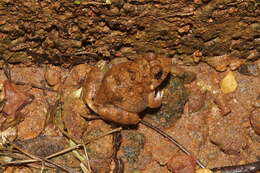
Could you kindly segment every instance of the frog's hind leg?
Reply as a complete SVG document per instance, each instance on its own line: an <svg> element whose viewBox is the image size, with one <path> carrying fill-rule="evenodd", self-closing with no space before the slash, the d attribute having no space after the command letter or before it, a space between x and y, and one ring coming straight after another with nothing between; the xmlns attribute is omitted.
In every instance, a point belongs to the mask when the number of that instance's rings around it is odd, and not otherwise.
<svg viewBox="0 0 260 173"><path fill-rule="evenodd" d="M102 119L110 121L124 125L132 125L137 124L140 120L138 114L130 112L128 112L120 108L116 107L112 105L105 105L100 107L99 108L97 113L101 116L99 117L104 118Z"/></svg>

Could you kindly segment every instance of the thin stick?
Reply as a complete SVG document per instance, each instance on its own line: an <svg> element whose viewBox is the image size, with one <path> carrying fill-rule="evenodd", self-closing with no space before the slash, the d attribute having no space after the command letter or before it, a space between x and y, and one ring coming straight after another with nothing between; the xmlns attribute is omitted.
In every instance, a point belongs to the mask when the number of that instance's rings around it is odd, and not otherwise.
<svg viewBox="0 0 260 173"><path fill-rule="evenodd" d="M114 129L104 133L105 134L99 135L101 136L94 137L86 142L85 144L89 143L100 138L108 135L122 130L122 127L121 127Z"/></svg>
<svg viewBox="0 0 260 173"><path fill-rule="evenodd" d="M77 144L77 145L70 147L56 153L50 155L45 158L46 159L50 159L54 157L58 156L73 150L83 146L85 144ZM101 135L88 140L84 143L86 144L90 143L100 138L105 136L122 130L121 126L120 128L117 128L104 133ZM41 160L33 158L33 159L22 160L18 161L9 162L4 165L17 164L23 164L37 162L41 161Z"/></svg>
<svg viewBox="0 0 260 173"><path fill-rule="evenodd" d="M4 73L6 77L9 81L11 81L17 85L28 85L34 88L45 90L52 92L56 92L56 93L59 91L56 91L51 88L46 87L42 86L40 86L33 84L24 82L20 82L12 81L11 76L11 72L10 67L7 61L5 61L4 66Z"/></svg>
<svg viewBox="0 0 260 173"><path fill-rule="evenodd" d="M86 149L86 145L84 144L83 146L85 155L87 160L87 166L89 171L91 171L90 162L88 154Z"/></svg>
<svg viewBox="0 0 260 173"><path fill-rule="evenodd" d="M82 146L82 144L78 144L78 145L73 146L65 149L56 153L53 154L46 157L45 159L50 159L52 158L63 154L78 148ZM32 159L28 159L26 160L14 161L6 163L6 165L13 164L23 164L37 162L40 160Z"/></svg>
<svg viewBox="0 0 260 173"><path fill-rule="evenodd" d="M58 93L58 91L54 90L54 89L42 86L39 86L35 84L23 82L21 82L17 81L19 82L15 81L13 82L17 85L27 85L32 87L35 88L43 90L46 90L52 92Z"/></svg>
<svg viewBox="0 0 260 173"><path fill-rule="evenodd" d="M45 162L50 164L58 168L59 168L64 171L68 173L75 173L75 171L70 170L56 163L50 161L44 158L41 158L31 154L28 152L24 150L15 144L14 143L10 143L12 147L16 148L17 150L23 153L29 157L30 157L36 160L37 161Z"/></svg>
<svg viewBox="0 0 260 173"><path fill-rule="evenodd" d="M260 161L256 161L258 162L255 162L247 164L241 165L229 166L214 168L210 169L214 172L218 172L217 171L228 173L251 173L255 172L260 171Z"/></svg>
<svg viewBox="0 0 260 173"><path fill-rule="evenodd" d="M154 130L161 135L169 140L174 144L182 151L186 154L188 155L192 155L191 152L190 152L183 146L177 141L172 137L163 131L149 123L143 120L139 120L141 121L139 122L146 126ZM202 168L206 168L206 167L200 160L196 159L196 163Z"/></svg>

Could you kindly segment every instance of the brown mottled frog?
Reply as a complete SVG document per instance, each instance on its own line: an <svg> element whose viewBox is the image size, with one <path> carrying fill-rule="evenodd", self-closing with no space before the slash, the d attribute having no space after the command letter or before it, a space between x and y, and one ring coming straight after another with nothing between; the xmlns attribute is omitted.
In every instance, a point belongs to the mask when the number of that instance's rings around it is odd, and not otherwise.
<svg viewBox="0 0 260 173"><path fill-rule="evenodd" d="M121 124L137 124L140 119L137 113L139 113L148 107L153 108L158 108L161 104L163 94L162 91L155 91L158 87L165 79L170 71L171 67L171 59L161 56L157 56L152 53L148 53L143 56L130 61L128 60L114 65L110 65L109 69L105 71L101 70L97 67L94 67L87 76L85 87L85 93L84 100L89 107L96 113L104 119Z"/></svg>

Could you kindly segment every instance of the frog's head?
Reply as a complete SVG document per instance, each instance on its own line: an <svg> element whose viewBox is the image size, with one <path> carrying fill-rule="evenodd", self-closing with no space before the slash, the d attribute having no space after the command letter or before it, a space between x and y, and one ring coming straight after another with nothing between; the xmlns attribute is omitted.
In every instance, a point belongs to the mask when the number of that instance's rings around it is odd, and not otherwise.
<svg viewBox="0 0 260 173"><path fill-rule="evenodd" d="M146 59L148 60L150 67L150 75L152 79L151 81L150 88L150 89L154 91L165 79L170 71L171 63L171 59L166 57L162 55L157 55L157 56L153 53L147 53Z"/></svg>

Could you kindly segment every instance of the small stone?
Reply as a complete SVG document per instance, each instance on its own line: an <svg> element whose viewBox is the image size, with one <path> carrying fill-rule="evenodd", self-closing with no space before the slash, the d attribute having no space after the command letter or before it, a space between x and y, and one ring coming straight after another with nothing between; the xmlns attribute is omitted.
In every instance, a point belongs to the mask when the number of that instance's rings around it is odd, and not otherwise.
<svg viewBox="0 0 260 173"><path fill-rule="evenodd" d="M230 60L229 68L233 71L234 70L238 69L241 65L242 63L243 65L243 61L240 59L234 58Z"/></svg>
<svg viewBox="0 0 260 173"><path fill-rule="evenodd" d="M197 168L196 173L213 173L210 169L204 168L200 168L202 169L198 169Z"/></svg>
<svg viewBox="0 0 260 173"><path fill-rule="evenodd" d="M117 7L114 7L110 9L110 15L118 15L120 11L119 10Z"/></svg>
<svg viewBox="0 0 260 173"><path fill-rule="evenodd" d="M255 59L259 59L260 55L260 53L256 50L251 50L253 51L249 51L252 52L245 58L249 60Z"/></svg>
<svg viewBox="0 0 260 173"><path fill-rule="evenodd" d="M195 93L190 95L189 98L188 105L189 109L189 113L190 111L191 113L199 111L205 104L206 98L206 93L201 91L196 91Z"/></svg>
<svg viewBox="0 0 260 173"><path fill-rule="evenodd" d="M6 22L6 20L1 18L0 21L0 25L4 25Z"/></svg>
<svg viewBox="0 0 260 173"><path fill-rule="evenodd" d="M244 75L254 76L258 76L259 74L259 69L257 64L247 63L249 64L244 64L240 66L238 70L239 72L240 73Z"/></svg>
<svg viewBox="0 0 260 173"><path fill-rule="evenodd" d="M178 32L181 33L186 33L190 30L190 26L189 25L185 25L187 26L184 26L178 29Z"/></svg>
<svg viewBox="0 0 260 173"><path fill-rule="evenodd" d="M58 69L53 66L52 66L48 68L45 73L44 76L47 82L50 86L53 86L59 83L61 78L61 76L60 71L56 70Z"/></svg>
<svg viewBox="0 0 260 173"><path fill-rule="evenodd" d="M223 93L231 93L235 91L238 85L233 72L231 71L229 72L228 72L226 76L221 80L220 85L221 89Z"/></svg>
<svg viewBox="0 0 260 173"><path fill-rule="evenodd" d="M254 107L259 108L260 108L260 93L257 98L252 102L254 103L252 103Z"/></svg>
<svg viewBox="0 0 260 173"><path fill-rule="evenodd" d="M167 168L174 173L193 173L195 172L195 168L196 164L195 160L192 156L186 155L174 155L167 164Z"/></svg>
<svg viewBox="0 0 260 173"><path fill-rule="evenodd" d="M124 0L114 0L112 1L113 5L118 6L116 7L121 8L124 4L125 3Z"/></svg>
<svg viewBox="0 0 260 173"><path fill-rule="evenodd" d="M136 51L131 47L122 47L120 50L120 54L121 52L123 56L124 55L126 57L132 58L131 57L131 55L136 55Z"/></svg>
<svg viewBox="0 0 260 173"><path fill-rule="evenodd" d="M28 167L19 167L15 168L15 170L11 173L32 173L33 171Z"/></svg>
<svg viewBox="0 0 260 173"><path fill-rule="evenodd" d="M253 128L256 133L260 135L260 109L257 109L253 111L250 116L250 121Z"/></svg>
<svg viewBox="0 0 260 173"><path fill-rule="evenodd" d="M231 110L227 102L225 95L221 94L217 96L214 101L220 110L222 116L224 116L231 112Z"/></svg>
<svg viewBox="0 0 260 173"><path fill-rule="evenodd" d="M248 144L248 139L247 139L245 131L242 129L240 124L235 124L237 123L233 121L231 122L226 122L223 120L221 121L213 123L215 124L210 125L210 134L209 132L210 141L214 144L222 151L226 154L231 155L237 155L242 151L245 149Z"/></svg>
<svg viewBox="0 0 260 173"><path fill-rule="evenodd" d="M0 136L3 138L0 138L0 146L9 142L11 142L15 140L17 136L17 128L15 127L9 127L9 128L1 132L0 131Z"/></svg>
<svg viewBox="0 0 260 173"><path fill-rule="evenodd" d="M220 56L208 57L203 57L202 60L203 61L205 62L216 70L222 72L226 71L228 67L230 64L231 59L232 59L230 55L224 55Z"/></svg>

